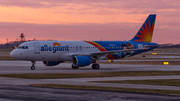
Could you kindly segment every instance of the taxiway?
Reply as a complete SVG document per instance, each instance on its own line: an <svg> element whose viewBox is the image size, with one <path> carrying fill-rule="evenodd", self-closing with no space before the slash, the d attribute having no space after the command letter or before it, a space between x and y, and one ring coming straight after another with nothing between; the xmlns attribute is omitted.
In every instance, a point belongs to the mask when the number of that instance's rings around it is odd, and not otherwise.
<svg viewBox="0 0 180 101"><path fill-rule="evenodd" d="M60 84L83 85L95 86L112 87L135 88L151 89L168 90L180 90L180 87L170 86L145 85L135 84L122 84L102 83L92 82L90 81L123 80L141 80L164 79L180 79L180 75L175 75L177 76L150 76L128 77L115 77L93 78L84 78L62 79L37 79L39 80L31 79L12 78L6 77L0 77L0 100L3 101L19 101L23 100L30 101L37 101L41 100L46 101L52 100L53 101L62 100L60 101L73 100L91 100L102 101L107 100L112 101L116 100L127 101L131 100L135 101L154 100L152 101L165 100L175 100L179 101L180 100L180 96L174 96L156 95L152 94L130 93L118 92L96 91L79 90L63 89L42 88L36 87L30 87L29 84L50 83ZM42 62L37 62L36 65L36 70L30 70L31 63L28 61L0 61L0 74L9 74L32 73L69 73L92 72L101 72L124 71L180 71L179 65L144 65L110 64L100 64L102 69L96 70L91 69L91 65L84 68L80 68L76 70L71 69L71 63L63 63L57 66L53 67L48 67L44 66Z"/></svg>
<svg viewBox="0 0 180 101"><path fill-rule="evenodd" d="M105 63L100 64L101 68L98 70L93 70L91 67L91 66L92 65L81 68L80 68L77 70L72 69L71 66L73 64L69 63L62 63L59 65L51 67L47 66L46 66L41 62L37 62L36 64L36 68L35 70L31 70L30 68L31 66L31 62L27 61L0 61L0 74L13 74L30 73L72 73L89 72L104 72L121 71L180 71L179 65L143 65L125 64L103 64ZM129 61L131 61L130 59Z"/></svg>

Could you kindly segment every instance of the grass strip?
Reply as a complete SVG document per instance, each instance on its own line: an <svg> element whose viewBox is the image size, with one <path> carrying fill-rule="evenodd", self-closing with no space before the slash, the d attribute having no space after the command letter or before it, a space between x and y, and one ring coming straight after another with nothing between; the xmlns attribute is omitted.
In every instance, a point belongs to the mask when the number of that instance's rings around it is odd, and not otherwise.
<svg viewBox="0 0 180 101"><path fill-rule="evenodd" d="M102 87L94 86L78 85L72 85L56 84L32 84L29 86L41 87L56 88L67 89L71 89L86 90L91 90L106 91L113 91L126 92L141 93L157 94L172 95L180 95L180 91L170 90L164 90L148 89L142 89L130 88L126 88L110 87Z"/></svg>
<svg viewBox="0 0 180 101"><path fill-rule="evenodd" d="M114 72L95 72L91 73L93 72L85 73L34 73L18 74L0 74L0 77L10 77L17 78L34 79L57 79L74 78L87 78L104 77L122 77L139 76L155 76L172 75L180 75L180 71L118 71Z"/></svg>
<svg viewBox="0 0 180 101"><path fill-rule="evenodd" d="M121 83L126 84L142 84L153 85L157 85L172 86L180 86L180 79L169 79L163 80L164 79L160 80L130 80L116 81L99 81L97 82L106 83L120 83L123 84Z"/></svg>
<svg viewBox="0 0 180 101"><path fill-rule="evenodd" d="M0 52L10 52L14 49L0 49Z"/></svg>
<svg viewBox="0 0 180 101"><path fill-rule="evenodd" d="M163 65L163 61L120 61L116 62L99 62L97 63L106 64L130 64L143 65ZM165 62L169 62L169 65L180 65L180 62L178 61L170 61L166 60L168 61L164 60ZM142 59L141 58L141 60L142 60Z"/></svg>
<svg viewBox="0 0 180 101"><path fill-rule="evenodd" d="M0 56L0 60L16 60L14 59L10 56Z"/></svg>

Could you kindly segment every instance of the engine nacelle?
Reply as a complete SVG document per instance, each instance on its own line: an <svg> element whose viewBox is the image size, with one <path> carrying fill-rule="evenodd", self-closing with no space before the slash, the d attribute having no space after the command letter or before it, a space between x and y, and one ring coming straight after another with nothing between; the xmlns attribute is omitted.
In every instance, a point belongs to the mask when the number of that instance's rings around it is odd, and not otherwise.
<svg viewBox="0 0 180 101"><path fill-rule="evenodd" d="M43 61L43 64L46 66L53 66L58 65L62 62L60 61Z"/></svg>
<svg viewBox="0 0 180 101"><path fill-rule="evenodd" d="M91 64L91 58L88 56L75 56L74 55L73 59L72 63L73 61L73 66L78 67L82 67L87 66Z"/></svg>

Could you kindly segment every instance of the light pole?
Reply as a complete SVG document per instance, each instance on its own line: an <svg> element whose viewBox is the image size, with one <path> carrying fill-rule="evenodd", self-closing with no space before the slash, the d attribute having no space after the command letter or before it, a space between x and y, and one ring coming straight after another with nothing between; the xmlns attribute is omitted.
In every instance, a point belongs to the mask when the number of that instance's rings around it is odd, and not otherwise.
<svg viewBox="0 0 180 101"><path fill-rule="evenodd" d="M8 47L8 40L10 39L7 39L7 49Z"/></svg>

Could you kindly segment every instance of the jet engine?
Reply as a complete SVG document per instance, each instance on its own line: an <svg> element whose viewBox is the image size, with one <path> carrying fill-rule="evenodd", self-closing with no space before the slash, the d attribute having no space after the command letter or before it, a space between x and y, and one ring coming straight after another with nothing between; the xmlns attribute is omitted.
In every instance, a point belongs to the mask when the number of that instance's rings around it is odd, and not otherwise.
<svg viewBox="0 0 180 101"><path fill-rule="evenodd" d="M62 62L60 61L43 61L43 64L46 66L53 66L58 65Z"/></svg>
<svg viewBox="0 0 180 101"><path fill-rule="evenodd" d="M91 58L88 56L74 56L72 62L73 62L73 66L78 67L82 67L87 66L91 64Z"/></svg>

